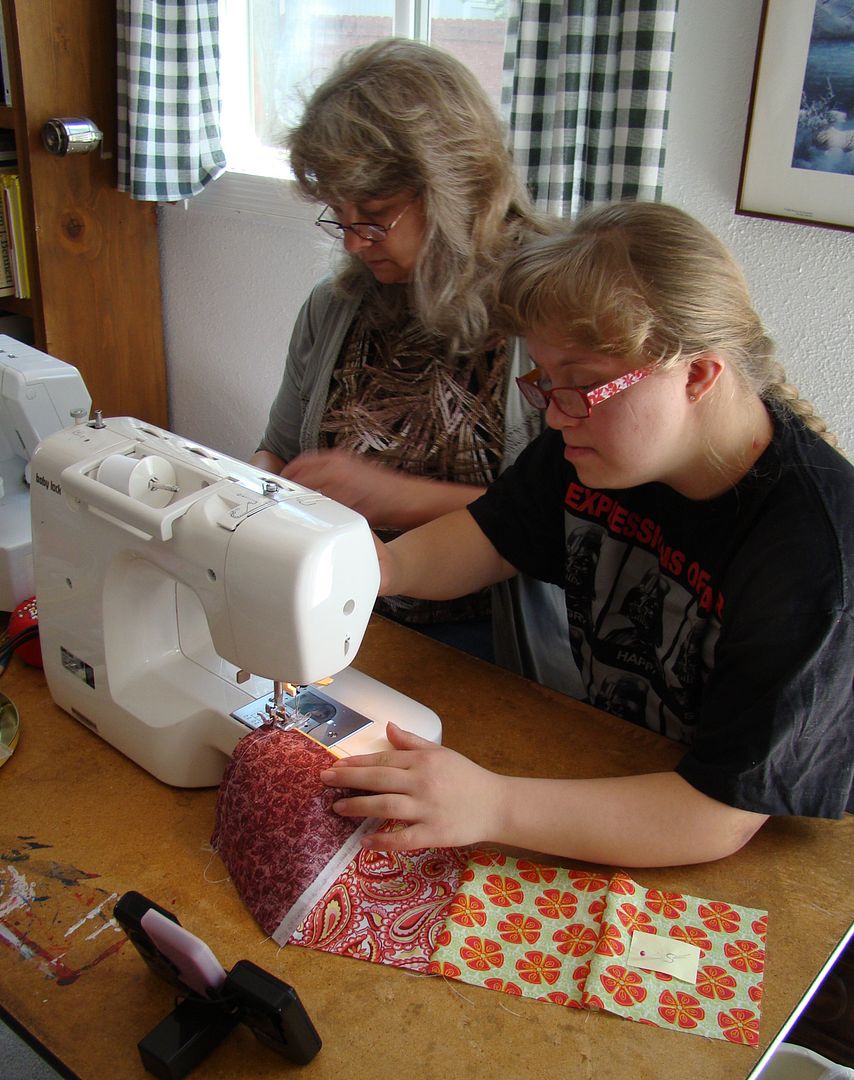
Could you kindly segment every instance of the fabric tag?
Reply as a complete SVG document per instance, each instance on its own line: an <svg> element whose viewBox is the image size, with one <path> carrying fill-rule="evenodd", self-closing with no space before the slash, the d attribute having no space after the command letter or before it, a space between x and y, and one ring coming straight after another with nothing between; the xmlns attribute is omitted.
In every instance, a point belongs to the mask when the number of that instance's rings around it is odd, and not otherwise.
<svg viewBox="0 0 854 1080"><path fill-rule="evenodd" d="M632 933L626 964L632 967L667 974L674 978L696 986L698 965L702 952L698 947L683 941L675 942L661 939L658 935L650 934L637 930Z"/></svg>

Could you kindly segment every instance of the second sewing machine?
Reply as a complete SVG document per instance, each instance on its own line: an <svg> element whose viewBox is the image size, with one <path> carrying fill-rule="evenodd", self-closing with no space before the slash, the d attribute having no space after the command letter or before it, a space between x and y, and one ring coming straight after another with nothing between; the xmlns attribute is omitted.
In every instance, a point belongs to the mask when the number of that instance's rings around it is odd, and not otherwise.
<svg viewBox="0 0 854 1080"><path fill-rule="evenodd" d="M349 667L362 641L379 585L379 568L371 532L363 517L326 497L152 425L128 417L103 420L66 427L42 441L31 461L33 547L42 657L51 695L63 708L163 782L184 787L216 786L238 739L267 721L299 727L338 754L363 753L386 747L385 726L387 719L439 743L442 724L433 711ZM335 675L333 685L322 689L310 684Z"/></svg>

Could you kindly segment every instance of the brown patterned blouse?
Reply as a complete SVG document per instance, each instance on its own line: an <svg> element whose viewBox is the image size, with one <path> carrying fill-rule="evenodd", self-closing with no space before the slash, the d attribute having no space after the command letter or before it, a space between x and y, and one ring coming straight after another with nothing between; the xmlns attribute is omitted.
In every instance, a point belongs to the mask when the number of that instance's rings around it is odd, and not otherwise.
<svg viewBox="0 0 854 1080"><path fill-rule="evenodd" d="M330 391L320 431L320 445L364 453L377 462L417 475L456 483L485 486L497 476L503 452L507 354L503 342L493 350L448 359L442 339L428 333L414 321L393 332L379 332L357 314L345 340L330 385ZM486 591L443 604L397 597L380 599L377 610L407 623L429 623L489 617L489 595Z"/></svg>

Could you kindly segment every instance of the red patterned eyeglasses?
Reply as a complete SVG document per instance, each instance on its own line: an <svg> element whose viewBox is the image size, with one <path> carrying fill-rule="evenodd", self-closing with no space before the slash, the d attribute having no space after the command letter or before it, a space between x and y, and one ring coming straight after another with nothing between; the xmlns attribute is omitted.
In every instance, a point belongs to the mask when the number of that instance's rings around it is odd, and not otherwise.
<svg viewBox="0 0 854 1080"><path fill-rule="evenodd" d="M543 380L542 372L537 368L523 376L517 377L516 382L525 400L535 408L545 411L552 400L563 413L573 418L586 418L590 416L593 407L627 389L655 371L655 365L649 365L631 371L615 379L592 388L584 390L577 387L551 387L540 385Z"/></svg>

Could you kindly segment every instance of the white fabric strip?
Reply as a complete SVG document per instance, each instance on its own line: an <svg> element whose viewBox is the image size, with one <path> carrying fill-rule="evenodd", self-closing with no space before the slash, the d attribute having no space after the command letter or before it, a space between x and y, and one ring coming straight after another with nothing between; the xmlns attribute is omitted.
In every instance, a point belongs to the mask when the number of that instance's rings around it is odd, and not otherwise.
<svg viewBox="0 0 854 1080"><path fill-rule="evenodd" d="M284 946L297 928L350 861L355 857L361 846L361 838L367 833L376 831L380 824L380 820L368 818L351 834L329 861L321 872L296 900L279 924L272 937L278 945Z"/></svg>

